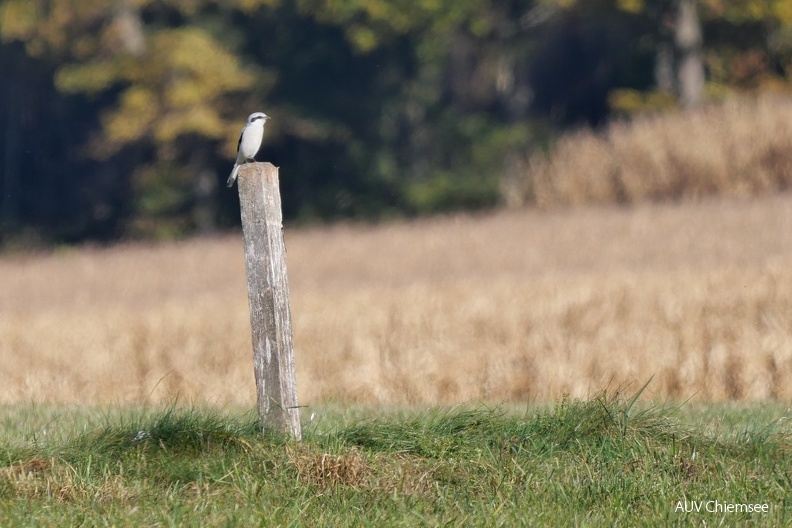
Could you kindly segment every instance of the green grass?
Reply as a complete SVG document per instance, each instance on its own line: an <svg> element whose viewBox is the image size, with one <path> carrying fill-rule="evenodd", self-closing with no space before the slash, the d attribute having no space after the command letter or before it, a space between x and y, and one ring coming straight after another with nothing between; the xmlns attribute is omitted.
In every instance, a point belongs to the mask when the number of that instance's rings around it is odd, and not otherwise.
<svg viewBox="0 0 792 528"><path fill-rule="evenodd" d="M585 401L565 400L553 406L527 408L471 406L416 411L326 407L306 411L315 417L304 425L303 443L259 432L254 415L206 408L102 409L29 406L0 408L0 526L368 526L467 525L474 526L733 525L782 526L792 522L792 482L790 410L781 404L649 406L615 394L602 394ZM678 501L701 502L768 504L768 513L674 512Z"/></svg>

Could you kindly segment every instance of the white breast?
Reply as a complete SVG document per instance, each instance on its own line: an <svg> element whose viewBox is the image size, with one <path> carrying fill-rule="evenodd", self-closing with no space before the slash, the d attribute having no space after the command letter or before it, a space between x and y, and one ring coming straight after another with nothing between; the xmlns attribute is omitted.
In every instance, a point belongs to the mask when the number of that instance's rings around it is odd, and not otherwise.
<svg viewBox="0 0 792 528"><path fill-rule="evenodd" d="M239 147L239 154L248 159L253 158L259 149L263 138L263 122L257 121L246 127L243 133Z"/></svg>

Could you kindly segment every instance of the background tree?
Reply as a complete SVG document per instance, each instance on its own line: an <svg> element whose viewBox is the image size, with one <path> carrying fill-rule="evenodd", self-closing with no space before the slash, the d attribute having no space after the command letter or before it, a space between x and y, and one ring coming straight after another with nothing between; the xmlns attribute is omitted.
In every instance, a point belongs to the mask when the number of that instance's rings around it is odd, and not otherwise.
<svg viewBox="0 0 792 528"><path fill-rule="evenodd" d="M566 129L605 124L614 112L623 115L747 91L785 86L792 58L791 3L780 0L703 0L695 10L693 0L237 0L225 3L213 0L0 0L0 170L0 238L70 241L138 236L170 237L232 225L239 220L235 196L220 186L230 168L238 130L249 111L264 109L272 116L261 157L283 167L283 203L287 219L369 218L491 206L501 200L501 182L511 174L519 175L526 152L548 145Z"/></svg>

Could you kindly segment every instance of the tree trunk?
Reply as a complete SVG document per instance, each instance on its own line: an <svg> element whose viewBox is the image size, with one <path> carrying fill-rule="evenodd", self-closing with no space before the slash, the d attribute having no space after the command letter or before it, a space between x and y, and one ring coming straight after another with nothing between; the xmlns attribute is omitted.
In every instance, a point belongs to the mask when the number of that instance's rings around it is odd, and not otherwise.
<svg viewBox="0 0 792 528"><path fill-rule="evenodd" d="M143 26L139 11L132 4L131 0L118 0L115 4L114 24L116 32L125 51L136 56L141 56L145 50L145 39L143 30Z"/></svg>
<svg viewBox="0 0 792 528"><path fill-rule="evenodd" d="M659 44L656 54L655 73L655 80L658 90L666 94L670 95L674 93L676 84L674 70L674 52L673 47L670 42L664 41Z"/></svg>
<svg viewBox="0 0 792 528"><path fill-rule="evenodd" d="M206 165L194 165L191 172L193 176L193 188L194 200L192 212L193 220L196 229L199 233L204 234L210 233L216 230L217 209L215 199L216 192L218 187L217 176L213 171L206 168Z"/></svg>
<svg viewBox="0 0 792 528"><path fill-rule="evenodd" d="M696 7L696 0L678 0L675 30L675 42L678 58L677 77L680 101L684 108L689 109L696 107L701 103L703 98L704 80L703 43L701 26Z"/></svg>

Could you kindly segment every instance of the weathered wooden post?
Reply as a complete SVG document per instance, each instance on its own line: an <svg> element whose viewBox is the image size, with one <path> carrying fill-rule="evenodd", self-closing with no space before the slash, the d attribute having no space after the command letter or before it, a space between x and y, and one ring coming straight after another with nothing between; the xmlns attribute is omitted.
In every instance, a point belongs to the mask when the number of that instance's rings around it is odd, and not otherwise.
<svg viewBox="0 0 792 528"><path fill-rule="evenodd" d="M258 413L263 427L286 433L300 440L301 430L297 399L290 305L282 225L282 213L279 189L278 168L269 163L250 163L241 166L238 179L251 324Z"/></svg>

